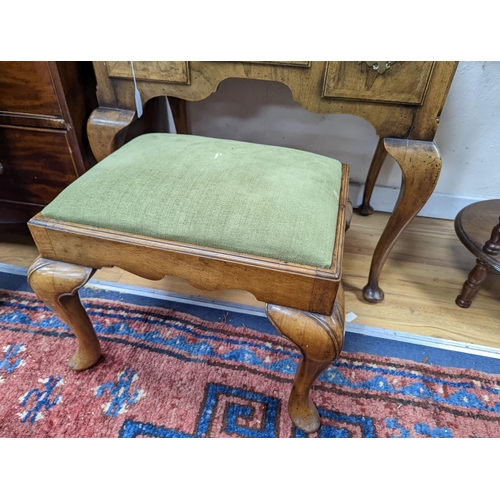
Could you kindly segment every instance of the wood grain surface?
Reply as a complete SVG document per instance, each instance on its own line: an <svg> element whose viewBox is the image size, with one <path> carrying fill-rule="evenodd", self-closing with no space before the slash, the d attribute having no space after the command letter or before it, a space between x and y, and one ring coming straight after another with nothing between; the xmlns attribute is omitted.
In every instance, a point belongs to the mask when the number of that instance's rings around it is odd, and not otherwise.
<svg viewBox="0 0 500 500"><path fill-rule="evenodd" d="M45 205L54 199L63 189L77 178L77 167L69 146L68 132L63 130L44 129L25 127L0 126L0 162L3 166L3 171L0 181L0 200Z"/></svg>
<svg viewBox="0 0 500 500"><path fill-rule="evenodd" d="M57 96L56 89L54 85L48 62L40 61L35 62L23 61L1 62L1 77L0 110L13 113L32 115L42 115L62 118L62 111Z"/></svg>
<svg viewBox="0 0 500 500"><path fill-rule="evenodd" d="M346 234L342 276L346 303L346 313L352 312L357 315L354 323L441 339L468 343L500 349L500 336L498 332L498 323L500 316L500 276L492 275L486 280L470 309L462 309L455 304L456 297L476 260L458 239L453 228L453 221L416 217L395 245L386 263L381 285L386 287L386 298L381 304L368 304L362 297L362 289L365 284L373 251L390 214L376 212L367 218L354 213L350 229ZM192 297L226 301L264 309L264 304L256 300L250 293L240 290L203 291L196 289L183 279L174 277L167 277L155 282L135 276L118 268L103 268L94 275L95 279L116 283L122 286L144 287L150 289L188 295ZM0 262L18 266L29 267L38 254L30 236L11 227L0 228Z"/></svg>

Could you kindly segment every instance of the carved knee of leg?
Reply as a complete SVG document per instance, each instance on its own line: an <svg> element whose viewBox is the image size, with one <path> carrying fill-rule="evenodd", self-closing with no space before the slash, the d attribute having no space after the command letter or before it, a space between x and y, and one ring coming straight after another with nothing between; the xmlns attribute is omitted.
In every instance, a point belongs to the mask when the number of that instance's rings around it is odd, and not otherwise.
<svg viewBox="0 0 500 500"><path fill-rule="evenodd" d="M68 363L72 369L79 370L87 369L97 363L101 355L100 345L92 325L80 301L78 291L90 278L94 271L90 268L44 259L39 257L32 265L28 273L28 280L30 285L39 298L59 316L68 325L79 341L79 348Z"/></svg>

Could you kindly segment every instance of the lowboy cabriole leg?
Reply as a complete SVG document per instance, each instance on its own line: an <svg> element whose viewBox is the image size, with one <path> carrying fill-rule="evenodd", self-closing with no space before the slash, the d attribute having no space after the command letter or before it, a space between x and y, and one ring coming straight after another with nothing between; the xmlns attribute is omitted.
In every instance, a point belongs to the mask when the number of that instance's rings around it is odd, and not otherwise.
<svg viewBox="0 0 500 500"><path fill-rule="evenodd" d="M97 161L99 162L123 145L125 137L126 128L131 124L136 115L135 111L123 109L107 108L99 107L93 111L88 120L87 125L87 131L90 144L93 153Z"/></svg>
<svg viewBox="0 0 500 500"><path fill-rule="evenodd" d="M402 184L400 194L394 210L382 234L373 254L368 283L363 290L363 297L369 302L379 302L384 299L384 294L379 285L379 280L382 269L387 258L398 238L404 230L420 211L431 195L437 183L440 173L442 163L438 149L434 142L420 141L393 138L384 140L384 146L389 155L395 159L402 171Z"/></svg>
<svg viewBox="0 0 500 500"><path fill-rule="evenodd" d="M340 285L332 315L326 316L270 304L266 304L266 313L270 321L282 335L292 341L300 349L302 356L295 377L288 405L288 411L291 419L296 426L307 433L316 432L320 426L320 418L317 408L311 400L309 395L312 384L341 352L343 346L345 321L344 294L342 286Z"/></svg>
<svg viewBox="0 0 500 500"><path fill-rule="evenodd" d="M387 152L384 146L384 138L379 138L375 152L371 162L365 185L362 203L357 210L360 215L365 216L371 215L374 211L373 207L370 205L370 201L375 185L377 179L383 164L387 156Z"/></svg>
<svg viewBox="0 0 500 500"><path fill-rule="evenodd" d="M89 318L80 301L78 291L90 278L95 270L85 267L46 259L38 257L31 266L28 273L28 282L38 297L60 317L71 329L78 339L79 345L77 352L71 357L68 363L70 368L76 370L84 370L90 368L98 362L101 356L101 350L99 342Z"/></svg>

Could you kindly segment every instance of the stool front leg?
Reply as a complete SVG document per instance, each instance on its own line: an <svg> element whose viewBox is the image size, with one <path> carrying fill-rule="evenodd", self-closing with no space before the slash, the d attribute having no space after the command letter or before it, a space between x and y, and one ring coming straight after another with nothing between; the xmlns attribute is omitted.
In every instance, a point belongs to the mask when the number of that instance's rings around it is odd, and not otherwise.
<svg viewBox="0 0 500 500"><path fill-rule="evenodd" d="M46 259L38 257L31 266L28 273L28 281L31 287L38 297L60 317L71 329L78 339L79 347L77 351L70 359L68 363L70 368L76 370L84 370L90 368L98 362L101 356L101 350L99 342L89 318L79 299L78 291L90 278L95 270L85 267Z"/></svg>
<svg viewBox="0 0 500 500"><path fill-rule="evenodd" d="M288 405L288 411L291 419L298 428L307 433L316 432L320 426L320 417L316 407L310 398L310 390L313 383L340 353L342 349L344 338L345 317L343 288L340 286L333 312L331 317L270 304L266 304L266 314L271 322L281 334L293 342L300 349L302 356L295 378Z"/></svg>

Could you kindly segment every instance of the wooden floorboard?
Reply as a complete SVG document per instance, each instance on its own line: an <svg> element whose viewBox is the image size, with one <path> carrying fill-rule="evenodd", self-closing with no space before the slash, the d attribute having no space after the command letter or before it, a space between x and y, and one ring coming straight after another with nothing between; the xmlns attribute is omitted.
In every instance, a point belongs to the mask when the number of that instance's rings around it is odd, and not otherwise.
<svg viewBox="0 0 500 500"><path fill-rule="evenodd" d="M354 312L357 316L355 323L402 332L496 348L500 348L500 276L492 273L485 282L469 309L462 309L455 305L455 299L476 259L463 247L455 234L452 221L416 217L395 246L382 273L380 284L385 293L384 302L377 304L369 304L362 299L361 291L367 279L372 253L388 218L388 213L375 213L367 218L354 214L351 229L347 232L343 272L343 280L346 292L346 312ZM167 277L156 282L143 279L117 268L108 268L97 271L95 278L100 280L163 290L171 292L261 307L264 305L247 292L236 290L208 292L197 290L180 278ZM38 254L28 233L19 227L5 226L0 228L0 263L28 267Z"/></svg>

